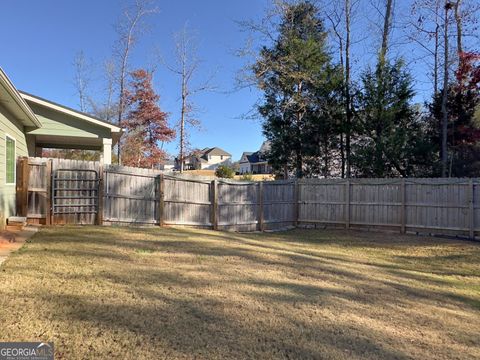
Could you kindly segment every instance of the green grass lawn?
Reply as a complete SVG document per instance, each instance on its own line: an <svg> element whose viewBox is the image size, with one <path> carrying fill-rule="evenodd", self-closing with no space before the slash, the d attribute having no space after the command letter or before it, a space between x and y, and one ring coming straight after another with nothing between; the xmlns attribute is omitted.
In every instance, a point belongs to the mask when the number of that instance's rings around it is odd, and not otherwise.
<svg viewBox="0 0 480 360"><path fill-rule="evenodd" d="M114 227L58 227L43 229L0 267L0 341L54 341L57 359L241 359L245 358L324 359L480 359L480 243L364 232L304 230L264 234L242 234L215 232L206 230Z"/></svg>

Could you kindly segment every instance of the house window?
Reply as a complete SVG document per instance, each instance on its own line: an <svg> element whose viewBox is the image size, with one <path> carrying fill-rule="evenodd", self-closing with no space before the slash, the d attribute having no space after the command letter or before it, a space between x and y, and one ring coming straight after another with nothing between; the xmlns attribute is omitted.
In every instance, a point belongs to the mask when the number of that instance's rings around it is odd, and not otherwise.
<svg viewBox="0 0 480 360"><path fill-rule="evenodd" d="M223 160L223 155L219 156L221 157L221 160Z"/></svg>
<svg viewBox="0 0 480 360"><path fill-rule="evenodd" d="M15 176L16 168L15 164L16 154L16 146L15 139L7 135L6 136L6 184L15 184Z"/></svg>

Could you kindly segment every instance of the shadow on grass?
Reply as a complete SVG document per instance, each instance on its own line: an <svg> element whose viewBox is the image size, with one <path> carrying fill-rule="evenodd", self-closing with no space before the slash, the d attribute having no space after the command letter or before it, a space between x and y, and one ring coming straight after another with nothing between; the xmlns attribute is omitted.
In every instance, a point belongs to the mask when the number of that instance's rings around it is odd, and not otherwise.
<svg viewBox="0 0 480 360"><path fill-rule="evenodd" d="M238 359L243 358L271 358L316 359L333 357L347 354L351 357L394 359L405 359L410 358L400 351L373 341L367 337L352 333L351 329L338 326L333 328L319 322L313 324L295 320L292 328L292 318L277 319L276 324L270 324L267 328L268 319L249 317L240 321L226 312L222 303L205 298L183 299L164 296L157 294L153 295L157 300L157 305L139 305L113 304L75 296L61 295L55 300L61 306L66 303L75 305L75 309L56 314L57 320L82 323L94 327L101 325L113 329L119 333L126 333L133 337L142 338L142 345L154 349L161 346L167 355L181 355L191 358L198 356ZM364 328L365 334L372 330ZM277 313L277 317L285 316Z"/></svg>
<svg viewBox="0 0 480 360"><path fill-rule="evenodd" d="M109 228L89 227L87 233L81 232L67 235L54 229L49 229L40 240L43 245L51 245L48 249L53 256L57 255L77 257L114 259L120 261L130 261L133 253L123 253L108 250L111 246L132 251L137 253L186 254L209 260L214 256L220 261L227 258L237 258L267 267L283 267L296 274L301 266L301 273L317 280L330 281L340 278L347 285L354 287L361 283L365 290L377 291L385 286L393 286L407 295L422 299L441 299L448 298L465 303L476 308L480 307L480 301L474 297L454 295L450 292L431 291L422 287L404 284L406 279L438 286L448 284L448 280L432 278L432 274L455 276L469 276L471 271L461 270L455 271L442 269L442 265L451 260L459 261L463 255L454 254L424 257L406 256L394 256L395 263L372 262L345 256L335 256L317 251L319 244L328 244L332 243L336 246L349 246L354 242L360 247L367 245L378 250L396 248L408 248L412 245L427 247L432 246L437 239L428 239L419 244L417 237L403 236L400 244L386 243L383 239L378 243L377 238L354 241L340 239L352 233L341 231L334 231L334 241L320 231L310 230L292 230L285 233L263 234L242 234L172 228ZM384 269L395 278L392 279L373 279L359 271L358 265ZM480 257L480 246L474 245L475 254L464 254L466 261L472 262ZM284 243L302 244L302 248L284 248L278 239L290 239ZM218 262L204 266L218 273L223 272ZM55 244L64 245L69 242L74 243L70 249L56 249ZM207 237L209 241L195 241L196 237ZM441 240L442 243L452 244L449 240ZM65 227L65 230L76 229L76 227ZM305 246L311 246L312 250L305 250ZM112 230L122 229L121 234ZM138 236L133 239L129 238L131 234ZM453 241L454 246L458 245L459 241ZM291 296L290 301L296 301Z"/></svg>
<svg viewBox="0 0 480 360"><path fill-rule="evenodd" d="M346 247L374 249L378 253L394 249L398 252L411 246L422 247L433 246L428 240L424 246L410 238L393 245L382 241L362 239L354 241L334 232L333 239L318 231L297 230L282 234L235 234L183 229L66 227L42 230L22 255L37 259L37 262L19 261L9 264L8 271L13 282L16 274L31 282L31 296L38 304L35 309L38 313L50 313L54 321L86 328L94 334L103 329L127 342L137 341L170 357L267 358L368 358L410 359L403 337L374 328L368 321L386 321L379 314L393 318L418 304L431 309L467 304L478 311L480 299L444 289L446 282L429 277L425 269L461 259L455 254L444 255L444 259L409 257L405 255L390 256L388 262L364 255L360 259L333 250ZM434 324L430 313L418 314L411 324ZM51 264L62 260L68 267L63 273L54 266L41 267L40 259ZM338 320L333 322L319 315L323 308L338 313ZM476 339L471 330L454 329L465 339ZM346 314L363 318L362 322L345 320ZM5 298L0 303L7 308L10 300ZM51 287L51 292L43 293L45 284ZM464 274L472 270L460 269L455 273ZM87 289L97 285L98 294ZM470 347L477 340L464 340ZM42 278L42 287L35 282L36 278ZM100 348L97 358L106 357ZM419 265L424 274L414 267ZM58 288L59 279L64 286Z"/></svg>

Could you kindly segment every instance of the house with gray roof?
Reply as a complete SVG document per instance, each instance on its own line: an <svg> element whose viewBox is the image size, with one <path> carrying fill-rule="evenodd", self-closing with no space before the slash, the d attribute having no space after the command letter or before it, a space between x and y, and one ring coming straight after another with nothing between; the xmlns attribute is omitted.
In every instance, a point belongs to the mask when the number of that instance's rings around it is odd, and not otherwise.
<svg viewBox="0 0 480 360"><path fill-rule="evenodd" d="M264 141L262 145L258 151L254 152L243 152L242 156L239 162L239 170L240 174L244 174L248 173L253 174L272 174L272 169L267 160L267 154L270 149L270 145L269 141Z"/></svg>
<svg viewBox="0 0 480 360"><path fill-rule="evenodd" d="M205 148L201 150L194 151L188 156L184 160L184 169L189 170L215 170L221 165L229 165L231 162L231 154L222 149L218 147L213 147L211 148ZM178 158L177 161L178 164Z"/></svg>

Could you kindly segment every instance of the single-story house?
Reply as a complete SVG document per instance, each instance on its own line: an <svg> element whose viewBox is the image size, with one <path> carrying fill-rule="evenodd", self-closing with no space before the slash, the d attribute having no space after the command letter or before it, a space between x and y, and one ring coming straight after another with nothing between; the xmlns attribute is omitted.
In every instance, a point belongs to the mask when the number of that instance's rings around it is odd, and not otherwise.
<svg viewBox="0 0 480 360"><path fill-rule="evenodd" d="M16 158L24 156L41 156L43 148L57 148L95 150L102 151L104 164L111 163L112 146L116 144L121 134L121 128L90 115L16 89L4 71L0 67L0 229L5 224L5 220L16 213L15 205L16 183Z"/></svg>
<svg viewBox="0 0 480 360"><path fill-rule="evenodd" d="M272 174L272 169L267 160L266 155L270 148L270 144L268 141L264 141L262 145L258 151L254 152L243 152L243 153L239 162L239 170L240 174L244 174L248 173L253 174Z"/></svg>
<svg viewBox="0 0 480 360"><path fill-rule="evenodd" d="M231 154L222 149L218 147L211 148L204 148L204 149L195 151L184 159L184 169L189 170L215 170L221 165L229 165L231 162ZM179 167L177 164L177 168Z"/></svg>

